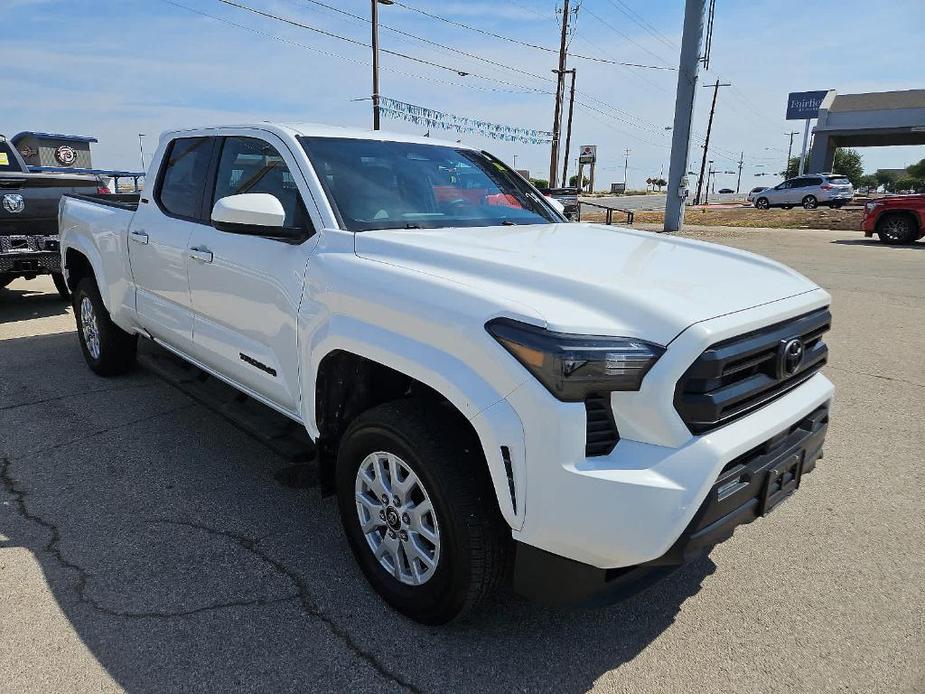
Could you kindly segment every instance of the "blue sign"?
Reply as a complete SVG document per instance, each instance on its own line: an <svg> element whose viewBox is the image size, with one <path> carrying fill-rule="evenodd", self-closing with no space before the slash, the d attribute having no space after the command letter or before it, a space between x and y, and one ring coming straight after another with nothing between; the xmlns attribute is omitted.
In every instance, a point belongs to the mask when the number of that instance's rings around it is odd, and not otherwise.
<svg viewBox="0 0 925 694"><path fill-rule="evenodd" d="M821 103L829 90L822 91L798 92L789 94L786 115L786 120L804 120L818 117L818 113Z"/></svg>

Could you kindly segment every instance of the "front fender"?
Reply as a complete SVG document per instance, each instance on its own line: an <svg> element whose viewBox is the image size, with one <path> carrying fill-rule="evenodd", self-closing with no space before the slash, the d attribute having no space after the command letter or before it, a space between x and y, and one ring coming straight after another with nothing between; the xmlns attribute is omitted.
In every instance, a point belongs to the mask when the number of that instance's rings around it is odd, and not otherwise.
<svg viewBox="0 0 925 694"><path fill-rule="evenodd" d="M504 398L510 393L500 391L464 361L443 349L408 336L348 316L334 315L315 335L312 343L305 352L307 368L303 369L303 415L306 426L313 438L320 436L314 410L314 398L319 368L325 356L336 350L352 353L388 367L424 384L441 394L471 423L479 438L502 515L514 529L522 526L526 501L523 495L526 483L524 431L520 419ZM507 448L507 461L501 446Z"/></svg>

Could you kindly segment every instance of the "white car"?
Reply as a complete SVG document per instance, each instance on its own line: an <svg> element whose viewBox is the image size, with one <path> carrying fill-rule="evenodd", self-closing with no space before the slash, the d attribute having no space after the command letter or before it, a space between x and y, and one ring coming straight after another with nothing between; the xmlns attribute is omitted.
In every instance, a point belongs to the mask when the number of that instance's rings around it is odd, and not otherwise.
<svg viewBox="0 0 925 694"><path fill-rule="evenodd" d="M345 533L364 575L389 604L419 622L442 623L462 614L508 580L523 595L552 602L601 602L654 579L727 538L735 527L766 514L795 490L820 457L834 388L820 371L826 360L830 295L806 278L774 261L730 248L630 229L567 222L539 192L500 160L469 146L401 135L300 124L260 124L169 132L162 136L149 173L150 188L136 205L78 196L65 198L60 209L61 254L74 303L81 349L90 368L105 377L131 368L139 335L157 343L304 426L316 444L322 490L335 492Z"/></svg>
<svg viewBox="0 0 925 694"><path fill-rule="evenodd" d="M757 209L768 209L772 207L780 207L787 209L799 205L806 209L815 209L820 206L839 208L851 201L855 190L847 177L835 174L809 174L784 181L776 186L762 190L753 196L753 203Z"/></svg>

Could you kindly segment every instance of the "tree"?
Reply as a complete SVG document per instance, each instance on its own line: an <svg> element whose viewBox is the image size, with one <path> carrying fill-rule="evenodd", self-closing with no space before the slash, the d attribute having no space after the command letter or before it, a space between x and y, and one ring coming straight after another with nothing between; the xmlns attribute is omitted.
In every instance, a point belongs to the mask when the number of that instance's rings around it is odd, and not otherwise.
<svg viewBox="0 0 925 694"><path fill-rule="evenodd" d="M879 185L883 185L887 190L891 190L892 184L896 178L895 173L881 169L879 169L874 173Z"/></svg>
<svg viewBox="0 0 925 694"><path fill-rule="evenodd" d="M658 178L653 181L653 182L659 189L659 193L663 187L667 185L667 181L662 178Z"/></svg>
<svg viewBox="0 0 925 694"><path fill-rule="evenodd" d="M576 174L570 177L568 183L569 187L579 187L578 180L578 175ZM591 181L587 176L582 175L582 182L580 187L583 189Z"/></svg>
<svg viewBox="0 0 925 694"><path fill-rule="evenodd" d="M917 191L922 185L922 181L910 176L901 176L893 181L892 188L892 192L901 193L899 192Z"/></svg>
<svg viewBox="0 0 925 694"><path fill-rule="evenodd" d="M850 180L853 185L858 186L863 175L862 157L857 151L849 148L838 148L835 152L834 162L832 172L844 175ZM797 177L799 168L799 155L790 158L785 176L787 179Z"/></svg>
<svg viewBox="0 0 925 694"><path fill-rule="evenodd" d="M911 178L921 181L925 181L925 159L922 159L917 163L907 167L906 171Z"/></svg>
<svg viewBox="0 0 925 694"><path fill-rule="evenodd" d="M545 179L531 178L530 181L536 188L544 189L549 187L549 182Z"/></svg>
<svg viewBox="0 0 925 694"><path fill-rule="evenodd" d="M859 181L859 186L864 188L871 189L875 189L879 187L880 183L876 175L874 174L864 174Z"/></svg>

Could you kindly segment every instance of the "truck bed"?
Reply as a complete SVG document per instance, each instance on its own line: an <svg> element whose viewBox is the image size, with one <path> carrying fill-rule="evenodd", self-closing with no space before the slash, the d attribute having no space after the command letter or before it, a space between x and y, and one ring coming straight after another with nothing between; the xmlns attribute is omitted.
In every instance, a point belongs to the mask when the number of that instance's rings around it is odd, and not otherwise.
<svg viewBox="0 0 925 694"><path fill-rule="evenodd" d="M140 198L140 193L102 194L84 194L68 193L63 196L66 197L116 208L133 211L137 210Z"/></svg>

